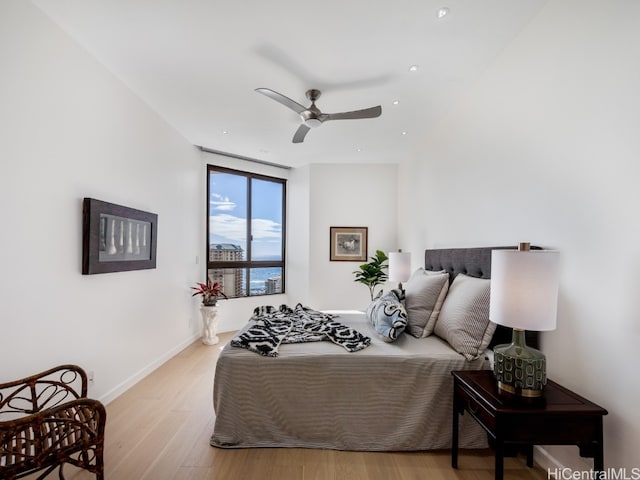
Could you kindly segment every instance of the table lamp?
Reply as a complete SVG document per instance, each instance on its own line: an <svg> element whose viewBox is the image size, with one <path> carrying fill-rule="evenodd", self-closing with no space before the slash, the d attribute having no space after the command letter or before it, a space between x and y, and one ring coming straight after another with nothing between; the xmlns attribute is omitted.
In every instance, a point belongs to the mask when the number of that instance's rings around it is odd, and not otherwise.
<svg viewBox="0 0 640 480"><path fill-rule="evenodd" d="M557 251L543 250L529 250L529 243L521 243L518 250L492 250L490 302L490 320L497 324L513 328L512 343L494 346L494 375L497 381L499 392L524 397L540 397L546 382L546 356L541 352L526 345L525 330L543 331L556 329L557 299L559 279L558 264L559 255Z"/></svg>
<svg viewBox="0 0 640 480"><path fill-rule="evenodd" d="M403 291L402 282L407 282L411 275L411 253L399 251L395 252L390 252L388 256L389 260L388 265L388 279L391 281L395 281L399 282L398 288Z"/></svg>

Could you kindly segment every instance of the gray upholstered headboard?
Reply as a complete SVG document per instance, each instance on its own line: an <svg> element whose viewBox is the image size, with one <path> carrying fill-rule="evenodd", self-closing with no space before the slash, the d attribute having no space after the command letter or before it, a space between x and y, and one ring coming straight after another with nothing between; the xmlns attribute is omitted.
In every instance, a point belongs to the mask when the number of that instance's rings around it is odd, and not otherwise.
<svg viewBox="0 0 640 480"><path fill-rule="evenodd" d="M491 251L497 249L517 249L517 246L501 246L496 247L453 248L441 249L431 249L425 250L425 270L446 270L450 275L451 282L459 272L470 276L482 278L491 278ZM510 343L512 338L512 329L498 324L489 348L497 344ZM532 331L526 331L526 338L527 344L535 348L539 348L539 333ZM540 247L531 246L530 249L540 249Z"/></svg>

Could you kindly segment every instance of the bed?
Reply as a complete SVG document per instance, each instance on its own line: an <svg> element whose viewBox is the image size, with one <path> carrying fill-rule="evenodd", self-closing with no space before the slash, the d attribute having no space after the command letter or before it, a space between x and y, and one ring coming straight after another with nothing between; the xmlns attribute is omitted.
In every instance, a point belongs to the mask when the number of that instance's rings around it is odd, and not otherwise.
<svg viewBox="0 0 640 480"><path fill-rule="evenodd" d="M274 447L296 447L364 451L417 451L449 448L451 443L452 387L451 370L486 369L491 367L484 350L466 358L440 336L432 334L420 339L403 332L395 341L384 341L365 313L344 312L337 315L336 320L370 338L372 342L365 348L351 353L328 341L281 345L277 357L265 357L248 350L225 345L217 362L214 383L213 401L216 418L210 445L223 448ZM453 295L455 281L490 278L491 247L425 250L425 274L445 270L448 274L449 295ZM468 415L461 418L459 444L461 448L483 448L487 446L487 435ZM489 345L510 341L510 330L499 326L489 337ZM528 338L528 342L535 345L536 338Z"/></svg>

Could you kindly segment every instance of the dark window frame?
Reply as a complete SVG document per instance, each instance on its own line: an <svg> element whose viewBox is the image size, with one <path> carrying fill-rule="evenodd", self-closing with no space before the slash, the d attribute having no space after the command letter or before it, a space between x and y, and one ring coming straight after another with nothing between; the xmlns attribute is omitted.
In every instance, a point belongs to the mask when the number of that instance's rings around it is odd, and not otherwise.
<svg viewBox="0 0 640 480"><path fill-rule="evenodd" d="M204 278L208 278L209 270L220 269L241 269L245 271L246 279L246 290L243 295L239 295L229 298L240 298L282 294L286 293L286 197L287 179L271 176L209 164L207 164L206 213L206 274ZM247 181L247 237L246 260L236 261L210 261L210 193L210 180L212 172L236 175L246 177ZM251 234L252 224L252 183L253 179L278 183L282 184L282 227L281 260L250 260L253 239ZM251 294L250 283L251 268L268 268L277 267L281 268L281 280L282 288L281 292L271 293Z"/></svg>

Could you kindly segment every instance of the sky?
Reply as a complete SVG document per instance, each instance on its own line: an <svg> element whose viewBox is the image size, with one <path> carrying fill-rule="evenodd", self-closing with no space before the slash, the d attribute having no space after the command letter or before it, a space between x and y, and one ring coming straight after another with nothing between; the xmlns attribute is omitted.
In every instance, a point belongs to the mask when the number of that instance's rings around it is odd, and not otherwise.
<svg viewBox="0 0 640 480"><path fill-rule="evenodd" d="M210 174L210 243L229 243L242 246L246 253L247 243L246 233L247 211L247 177L226 173L214 172ZM282 248L282 184L253 178L252 183L252 226L253 242L252 246L253 260L270 259L280 259Z"/></svg>

